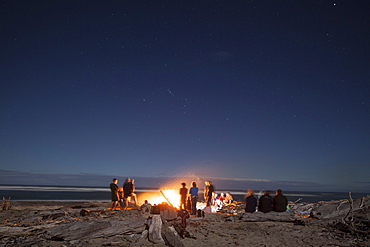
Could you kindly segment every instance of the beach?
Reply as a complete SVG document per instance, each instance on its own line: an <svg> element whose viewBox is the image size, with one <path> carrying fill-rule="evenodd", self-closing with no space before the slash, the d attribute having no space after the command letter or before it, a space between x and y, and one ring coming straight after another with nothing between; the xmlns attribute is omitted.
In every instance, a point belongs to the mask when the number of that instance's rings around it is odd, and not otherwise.
<svg viewBox="0 0 370 247"><path fill-rule="evenodd" d="M264 214L260 212L251 214L244 212L244 204L240 202L227 206L215 213L207 213L202 217L187 217L183 236L175 233L176 226L181 226L181 217L176 215L171 218L171 212L164 215L153 215L143 213L132 206L129 210L110 210L110 203L97 201L75 201L71 202L63 201L10 201L10 209L0 211L0 246L362 246L370 246L369 236L370 208L370 195L359 199L351 200L347 199L327 202L307 203L296 203L290 202L291 211L280 213L272 212ZM165 219L161 228L161 233L165 241L157 242L150 237L151 230L148 226L148 217ZM177 244L169 244L165 237L171 236ZM345 229L346 223L354 227Z"/></svg>

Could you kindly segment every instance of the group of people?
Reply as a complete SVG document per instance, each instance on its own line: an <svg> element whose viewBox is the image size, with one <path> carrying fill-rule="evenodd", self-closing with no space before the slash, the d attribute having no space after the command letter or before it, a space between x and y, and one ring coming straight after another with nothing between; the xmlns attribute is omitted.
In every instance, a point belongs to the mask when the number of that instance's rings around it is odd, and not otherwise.
<svg viewBox="0 0 370 247"><path fill-rule="evenodd" d="M180 209L183 210L190 210L191 214L192 215L196 215L196 211L197 211L196 205L198 201L198 192L199 190L197 186L197 183L193 181L191 184L191 187L189 191L186 187L186 183L183 182L179 192L180 196Z"/></svg>
<svg viewBox="0 0 370 247"><path fill-rule="evenodd" d="M120 207L126 210L128 207L128 203L133 200L135 206L137 206L137 200L136 195L134 192L135 188L134 183L134 179L128 178L124 182L122 187L118 186L118 179L114 178L110 186L112 201L112 210L117 210L118 204L120 204Z"/></svg>
<svg viewBox="0 0 370 247"><path fill-rule="evenodd" d="M287 210L288 202L287 197L283 195L281 189L276 189L276 195L272 197L269 191L264 191L264 193L258 200L254 195L254 190L249 189L245 198L245 212L252 213L258 211L265 213L272 211L283 212ZM137 200L136 195L134 192L135 188L134 183L134 179L128 178L125 181L122 187L118 186L118 181L115 177L110 185L112 200L112 210L117 210L119 203L122 209L128 209L128 203L133 200L136 207L137 207ZM188 189L185 182L182 183L179 191L180 197L180 210L189 210L193 216L197 214L197 204L199 196L198 194L199 190L195 181L193 181L189 190ZM229 204L233 202L233 197L229 192L218 195L215 191L215 188L210 181L205 181L204 194L204 199L207 206L216 206L217 208L221 208L225 205ZM150 205L146 199L144 204L142 205L141 210L150 211Z"/></svg>
<svg viewBox="0 0 370 247"><path fill-rule="evenodd" d="M199 190L197 186L196 182L193 181L189 190L186 187L186 183L183 182L179 192L181 196L180 201L180 209L184 210L189 209L192 215L196 215L197 211L197 207L196 207L198 200L198 192ZM229 204L233 202L233 198L229 192L218 195L215 191L215 189L211 182L212 181L205 181L204 194L204 199L206 203L206 206L216 206L220 208L226 204Z"/></svg>
<svg viewBox="0 0 370 247"><path fill-rule="evenodd" d="M256 212L256 210L261 211L259 212L267 213L272 211L281 212L285 212L287 209L288 204L288 200L286 196L282 194L282 190L277 188L276 193L276 194L273 198L270 194L270 191L264 191L263 195L257 201L257 199L254 195L254 191L252 190L248 190L245 200L245 212L252 213Z"/></svg>

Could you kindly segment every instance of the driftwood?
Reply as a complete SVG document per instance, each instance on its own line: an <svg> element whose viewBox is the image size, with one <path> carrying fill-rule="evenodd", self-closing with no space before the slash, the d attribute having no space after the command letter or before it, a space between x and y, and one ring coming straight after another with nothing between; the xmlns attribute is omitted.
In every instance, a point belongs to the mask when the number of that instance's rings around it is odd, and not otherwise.
<svg viewBox="0 0 370 247"><path fill-rule="evenodd" d="M44 231L42 230L49 229L55 227L55 223L53 224L48 224L36 226L28 227L20 227L8 226L4 226L0 227L0 236L4 236L8 235L17 236L34 235L34 233L40 231L38 230Z"/></svg>
<svg viewBox="0 0 370 247"><path fill-rule="evenodd" d="M148 235L149 241L156 244L159 243L165 243L161 235L162 223L162 221L160 215L153 215L151 223L149 227L149 231Z"/></svg>
<svg viewBox="0 0 370 247"><path fill-rule="evenodd" d="M320 219L325 220L344 220L350 215L352 216L363 209L363 208L370 207L370 197L369 195L359 199L353 199L329 202L319 202L314 204L312 210L315 216L316 216Z"/></svg>
<svg viewBox="0 0 370 247"><path fill-rule="evenodd" d="M274 212L264 213L260 212L250 213L245 213L241 216L230 216L229 218L233 221L255 222L273 221L286 222L292 222L295 220L295 216L294 212L290 211L286 211L288 212Z"/></svg>
<svg viewBox="0 0 370 247"><path fill-rule="evenodd" d="M171 230L166 222L163 222L162 229L161 233L166 245L173 247L184 247L184 244L181 242L175 229Z"/></svg>
<svg viewBox="0 0 370 247"><path fill-rule="evenodd" d="M65 240L69 241L74 240L90 239L104 237L109 237L122 234L141 234L145 229L145 219L141 218L134 219L130 219L124 220L112 219L92 221L80 222L75 222L62 225L56 226L48 230L47 233L49 239L58 240Z"/></svg>

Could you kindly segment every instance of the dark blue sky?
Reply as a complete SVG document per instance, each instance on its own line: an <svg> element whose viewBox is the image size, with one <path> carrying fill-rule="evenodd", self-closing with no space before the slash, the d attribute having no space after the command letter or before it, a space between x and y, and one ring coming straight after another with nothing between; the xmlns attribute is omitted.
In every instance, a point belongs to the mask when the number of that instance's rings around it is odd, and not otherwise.
<svg viewBox="0 0 370 247"><path fill-rule="evenodd" d="M0 168L8 171L54 174L75 174L88 173L117 176L159 177L184 175L308 182L337 185L344 189L370 190L370 1L104 1L0 1L0 64L1 68L0 113Z"/></svg>

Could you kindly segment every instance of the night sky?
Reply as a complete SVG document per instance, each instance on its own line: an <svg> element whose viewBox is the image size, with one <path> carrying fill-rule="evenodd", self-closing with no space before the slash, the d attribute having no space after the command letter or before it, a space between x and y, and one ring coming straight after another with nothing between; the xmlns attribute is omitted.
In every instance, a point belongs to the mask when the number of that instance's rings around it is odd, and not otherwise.
<svg viewBox="0 0 370 247"><path fill-rule="evenodd" d="M50 179L56 174L86 174L140 177L173 177L184 176L213 177L307 182L336 185L338 189L370 190L370 1L153 1L2 1L0 6L0 169L4 171L50 174Z"/></svg>

